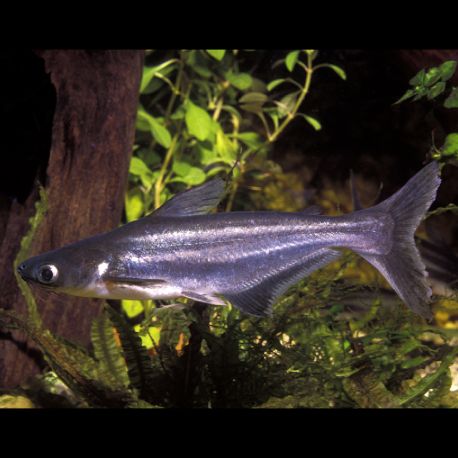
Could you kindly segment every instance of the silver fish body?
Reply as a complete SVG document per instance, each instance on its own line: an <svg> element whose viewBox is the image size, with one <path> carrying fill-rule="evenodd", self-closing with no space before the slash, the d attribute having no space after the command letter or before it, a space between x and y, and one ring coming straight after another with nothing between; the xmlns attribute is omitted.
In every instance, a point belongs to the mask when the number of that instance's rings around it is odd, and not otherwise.
<svg viewBox="0 0 458 458"><path fill-rule="evenodd" d="M305 276L340 257L339 246L352 249L377 267L408 305L422 315L430 316L426 306L430 293L424 281L425 273L413 241L413 234L422 217L434 199L439 182L437 164L432 163L421 171L402 189L389 199L374 207L338 217L322 216L313 208L297 213L267 212L240 212L205 214L219 202L224 192L224 183L218 179L177 195L151 215L113 230L29 259L19 269L24 278L69 294L117 299L168 299L182 296L214 304L223 304L229 301L246 312L257 315L269 313L272 303L289 287ZM406 267L389 260L403 255L411 272L407 276Z"/></svg>
<svg viewBox="0 0 458 458"><path fill-rule="evenodd" d="M185 218L159 217L153 221L141 220L113 231L103 243L108 254L103 257L112 278L148 279L161 280L185 291L198 291L204 294L222 294L237 291L249 282L268 276L270 272L283 270L287 265L301 264L310 253L326 253L331 257L336 257L341 253L324 248L336 246L345 246L370 253L374 252L382 254L390 249L391 220L374 215L355 217L328 218L298 214L269 212L235 212L210 215L199 215ZM385 239L381 244L374 244L372 238L376 232L381 232ZM100 240L95 240L96 246L100 246Z"/></svg>

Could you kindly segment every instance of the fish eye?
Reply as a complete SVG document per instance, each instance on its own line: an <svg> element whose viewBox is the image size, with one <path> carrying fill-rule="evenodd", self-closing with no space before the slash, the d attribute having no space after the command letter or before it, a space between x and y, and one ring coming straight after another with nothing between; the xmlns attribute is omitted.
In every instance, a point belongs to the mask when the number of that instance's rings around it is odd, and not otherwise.
<svg viewBox="0 0 458 458"><path fill-rule="evenodd" d="M51 284L52 283L56 280L58 276L58 272L57 268L53 265L44 265L39 268L38 275L38 280L43 283L47 284Z"/></svg>

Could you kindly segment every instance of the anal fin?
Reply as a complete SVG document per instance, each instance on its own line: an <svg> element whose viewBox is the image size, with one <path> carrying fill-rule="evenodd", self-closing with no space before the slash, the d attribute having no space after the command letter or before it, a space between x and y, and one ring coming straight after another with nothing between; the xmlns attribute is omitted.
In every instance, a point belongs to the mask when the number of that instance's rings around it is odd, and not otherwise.
<svg viewBox="0 0 458 458"><path fill-rule="evenodd" d="M249 314L257 316L266 316L271 315L272 307L273 303L290 287L306 276L340 257L341 252L327 248L323 248L305 254L304 257L292 265L266 275L262 280L253 284L248 282L245 288L235 292L223 293L224 297L236 307Z"/></svg>

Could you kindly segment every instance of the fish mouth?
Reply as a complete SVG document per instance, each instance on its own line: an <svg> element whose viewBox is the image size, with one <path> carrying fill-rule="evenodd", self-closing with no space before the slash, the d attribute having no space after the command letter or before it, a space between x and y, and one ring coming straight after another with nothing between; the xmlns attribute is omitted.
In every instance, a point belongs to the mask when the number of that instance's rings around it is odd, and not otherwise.
<svg viewBox="0 0 458 458"><path fill-rule="evenodd" d="M21 277L23 280L28 281L35 281L33 277L29 274L27 272L24 264L21 264L21 265L17 267L17 272Z"/></svg>
<svg viewBox="0 0 458 458"><path fill-rule="evenodd" d="M50 289L50 285L43 284L38 281L21 266L17 267L17 271L21 278L28 283L37 284L45 288Z"/></svg>

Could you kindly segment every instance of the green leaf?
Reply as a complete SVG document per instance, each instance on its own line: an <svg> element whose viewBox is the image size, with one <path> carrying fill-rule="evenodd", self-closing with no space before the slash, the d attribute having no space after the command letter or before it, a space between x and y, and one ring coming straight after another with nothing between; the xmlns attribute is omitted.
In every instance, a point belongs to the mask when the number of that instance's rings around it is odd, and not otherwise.
<svg viewBox="0 0 458 458"><path fill-rule="evenodd" d="M212 164L216 162L220 162L220 158L219 158L217 153L216 150L214 150L205 146L201 143L202 144L198 144L197 149L198 154L200 163L204 165L205 166Z"/></svg>
<svg viewBox="0 0 458 458"><path fill-rule="evenodd" d="M276 79L267 84L267 89L269 92L271 91L275 88L287 80L285 79Z"/></svg>
<svg viewBox="0 0 458 458"><path fill-rule="evenodd" d="M308 55L310 56L312 61L318 56L318 51L316 50L301 50L304 52Z"/></svg>
<svg viewBox="0 0 458 458"><path fill-rule="evenodd" d="M413 101L416 101L420 99L428 93L428 89L424 86L422 86L417 89L415 89L415 97L414 95Z"/></svg>
<svg viewBox="0 0 458 458"><path fill-rule="evenodd" d="M458 155L458 133L449 133L446 138L443 146L441 149L442 154L445 156Z"/></svg>
<svg viewBox="0 0 458 458"><path fill-rule="evenodd" d="M279 127L279 117L278 110L271 110L273 111L269 111L268 114L272 120L273 121L275 130L277 130Z"/></svg>
<svg viewBox="0 0 458 458"><path fill-rule="evenodd" d="M150 82L146 87L141 94L152 94L160 89L165 85L164 81L158 78L153 78Z"/></svg>
<svg viewBox="0 0 458 458"><path fill-rule="evenodd" d="M268 99L267 95L260 92L251 92L246 94L239 99L239 103L241 104L241 108L247 111L257 113L261 111L264 104Z"/></svg>
<svg viewBox="0 0 458 458"><path fill-rule="evenodd" d="M212 130L212 119L206 110L196 105L189 100L187 103L186 108L185 120L188 131L191 135L195 136L198 140L202 141L206 140L209 136Z"/></svg>
<svg viewBox="0 0 458 458"><path fill-rule="evenodd" d="M298 115L302 116L316 131L321 130L322 127L319 121L316 119L310 116L300 113Z"/></svg>
<svg viewBox="0 0 458 458"><path fill-rule="evenodd" d="M148 116L149 116L141 106L140 106L137 111L136 125L136 129L141 131L144 132L150 132L151 130L149 121Z"/></svg>
<svg viewBox="0 0 458 458"><path fill-rule="evenodd" d="M194 186L202 184L206 179L206 175L204 171L199 168L195 167L191 167L190 171L188 173L185 178L188 185Z"/></svg>
<svg viewBox="0 0 458 458"><path fill-rule="evenodd" d="M217 130L216 139L216 143L215 147L220 157L228 161L233 161L236 157L236 150L233 144L230 140L226 135L221 127Z"/></svg>
<svg viewBox="0 0 458 458"><path fill-rule="evenodd" d="M429 360L431 358L428 356L419 356L411 359L407 359L407 360L401 362L400 367L403 369L409 369L423 364Z"/></svg>
<svg viewBox="0 0 458 458"><path fill-rule="evenodd" d="M336 65L330 64L326 64L325 66L332 69L334 72L344 80L346 80L347 79L346 72L340 67Z"/></svg>
<svg viewBox="0 0 458 458"><path fill-rule="evenodd" d="M224 172L226 175L230 169L231 171L231 167L228 165L223 165L221 166L212 166L207 172L207 178L211 178L217 175L222 172ZM235 171L234 177L236 176L236 172Z"/></svg>
<svg viewBox="0 0 458 458"><path fill-rule="evenodd" d="M223 105L221 109L229 113L240 121L242 120L242 117L240 113L237 109L230 105ZM217 129L215 127L215 134Z"/></svg>
<svg viewBox="0 0 458 458"><path fill-rule="evenodd" d="M169 148L171 144L171 136L167 128L161 124L158 120L151 116L150 121L151 131L153 136L157 142L165 148Z"/></svg>
<svg viewBox="0 0 458 458"><path fill-rule="evenodd" d="M138 188L133 188L126 193L125 202L125 207L127 222L130 222L136 220L142 216L144 211L144 207L143 194Z"/></svg>
<svg viewBox="0 0 458 458"><path fill-rule="evenodd" d="M154 167L160 164L162 160L161 156L154 151L149 148L145 147L140 147L136 153L135 153L137 157L144 161L144 162L149 168Z"/></svg>
<svg viewBox="0 0 458 458"><path fill-rule="evenodd" d="M294 108L295 104L296 104L299 93L300 92L296 91L294 92L286 95L279 101L275 101L275 103L278 107L278 114L280 118L281 118L291 113Z"/></svg>
<svg viewBox="0 0 458 458"><path fill-rule="evenodd" d="M142 342L143 347L149 349L154 347L153 338L155 343L159 342L160 336L160 327L149 327L143 330L141 325L137 325L133 328L138 334Z"/></svg>
<svg viewBox="0 0 458 458"><path fill-rule="evenodd" d="M151 187L153 180L153 173L145 163L139 157L133 156L130 163L129 172L133 175L140 177L143 185L148 188Z"/></svg>
<svg viewBox="0 0 458 458"><path fill-rule="evenodd" d="M260 135L255 132L241 132L243 133L238 133L236 137L238 139L247 145L247 146L251 148L255 148L262 144L262 140L260 136Z"/></svg>
<svg viewBox="0 0 458 458"><path fill-rule="evenodd" d="M444 102L444 107L449 108L458 108L458 88L454 87L449 95Z"/></svg>
<svg viewBox="0 0 458 458"><path fill-rule="evenodd" d="M173 172L179 176L183 177L187 175L191 169L191 165L189 163L176 160L174 160L172 168Z"/></svg>
<svg viewBox="0 0 458 458"><path fill-rule="evenodd" d="M425 76L424 83L427 86L431 86L441 79L441 74L438 67L432 67L432 68L428 70Z"/></svg>
<svg viewBox="0 0 458 458"><path fill-rule="evenodd" d="M451 78L455 72L457 64L457 62L453 60L451 60L445 62L439 66L439 71L441 75L441 80L445 82Z"/></svg>
<svg viewBox="0 0 458 458"><path fill-rule="evenodd" d="M142 93L154 77L157 71L157 67L155 66L153 67L144 67L142 75L142 78L140 86L140 92Z"/></svg>
<svg viewBox="0 0 458 458"><path fill-rule="evenodd" d="M140 86L140 93L144 94L154 92L154 90L161 86L163 82L159 80L156 80L157 85L154 85L152 80L158 75L165 76L169 74L174 71L176 67L175 60L173 59L164 62L156 66L149 67L145 66L143 69L142 78Z"/></svg>
<svg viewBox="0 0 458 458"><path fill-rule="evenodd" d="M219 61L220 61L223 59L226 52L226 50L212 50L206 49L207 53L215 59Z"/></svg>
<svg viewBox="0 0 458 458"><path fill-rule="evenodd" d="M149 130L156 141L165 148L169 148L171 143L171 136L169 132L166 127L161 124L158 120L148 113L141 107L140 107L137 113L137 128L142 131ZM145 125L149 127L149 129L145 129Z"/></svg>
<svg viewBox="0 0 458 458"><path fill-rule="evenodd" d="M401 98L397 100L397 101L393 103L395 104L393 105L398 104L412 97L416 94L416 91L413 89L408 89Z"/></svg>
<svg viewBox="0 0 458 458"><path fill-rule="evenodd" d="M203 183L206 179L206 175L204 171L199 168L191 166L189 169L187 174L183 176L177 176L170 180L170 182L179 182L184 183L191 186L195 186Z"/></svg>
<svg viewBox="0 0 458 458"><path fill-rule="evenodd" d="M267 91L266 85L265 82L258 78L253 77L252 79L253 81L251 88L252 91L254 92L258 92L263 93Z"/></svg>
<svg viewBox="0 0 458 458"><path fill-rule="evenodd" d="M425 75L425 71L426 70L422 69L412 78L409 80L409 84L413 86L422 85L424 84Z"/></svg>
<svg viewBox="0 0 458 458"><path fill-rule="evenodd" d="M265 103L268 99L267 95L264 94L259 92L251 92L242 96L239 100L240 103L254 103L261 104Z"/></svg>
<svg viewBox="0 0 458 458"><path fill-rule="evenodd" d="M251 76L247 73L233 73L232 71L228 71L225 75L227 79L233 86L242 91L249 89L252 85L253 84L253 80Z"/></svg>
<svg viewBox="0 0 458 458"><path fill-rule="evenodd" d="M208 60L205 54L202 51L192 50L186 53L185 58L187 64L200 76L205 79L210 78L213 73L208 67Z"/></svg>
<svg viewBox="0 0 458 458"><path fill-rule="evenodd" d="M445 89L446 85L444 82L439 82L434 85L428 90L427 98L430 100L436 97L442 93Z"/></svg>
<svg viewBox="0 0 458 458"><path fill-rule="evenodd" d="M285 59L285 65L289 72L292 72L298 60L299 55L300 51L296 50L289 53L287 55Z"/></svg>
<svg viewBox="0 0 458 458"><path fill-rule="evenodd" d="M171 114L170 119L175 120L180 120L185 118L185 109L183 105L179 105L174 113Z"/></svg>
<svg viewBox="0 0 458 458"><path fill-rule="evenodd" d="M144 308L142 302L138 300L122 300L121 302L123 311L125 312L128 318L133 318L144 312Z"/></svg>

